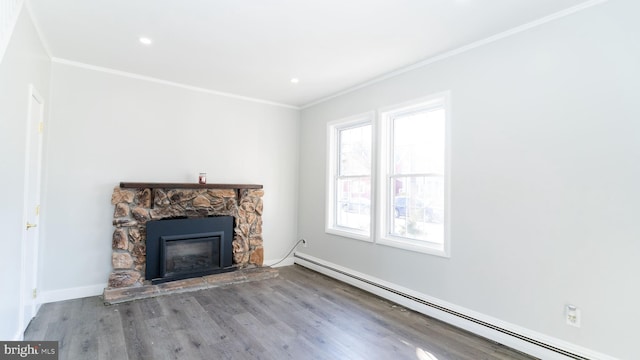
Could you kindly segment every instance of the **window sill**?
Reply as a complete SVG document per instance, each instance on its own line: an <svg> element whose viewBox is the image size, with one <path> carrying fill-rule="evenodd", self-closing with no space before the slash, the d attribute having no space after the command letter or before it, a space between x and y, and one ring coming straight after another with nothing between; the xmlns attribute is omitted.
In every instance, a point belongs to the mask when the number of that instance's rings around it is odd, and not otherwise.
<svg viewBox="0 0 640 360"><path fill-rule="evenodd" d="M450 258L449 250L442 244L433 243L413 240L408 239L394 238L380 238L377 240L377 244L383 245L391 247L398 248L410 251L428 254L446 258Z"/></svg>
<svg viewBox="0 0 640 360"><path fill-rule="evenodd" d="M354 231L350 231L345 229L331 228L326 228L325 231L326 233L340 236L357 240L368 242L373 242L371 236L363 232Z"/></svg>

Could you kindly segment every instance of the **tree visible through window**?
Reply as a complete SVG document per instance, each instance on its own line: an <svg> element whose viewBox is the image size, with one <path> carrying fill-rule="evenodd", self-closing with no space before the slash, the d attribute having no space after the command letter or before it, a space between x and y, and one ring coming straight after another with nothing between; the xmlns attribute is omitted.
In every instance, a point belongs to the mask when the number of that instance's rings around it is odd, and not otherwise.
<svg viewBox="0 0 640 360"><path fill-rule="evenodd" d="M440 255L448 256L448 188L447 139L448 117L447 110L448 94L442 94L392 108L382 112L380 118L380 139L379 150L380 156L378 185L378 199L381 209L378 221L376 241L382 244Z"/></svg>
<svg viewBox="0 0 640 360"><path fill-rule="evenodd" d="M339 130L339 170L337 180L336 193L338 206L337 210L336 225L348 228L359 229L368 232L370 227L371 183L370 179L371 169L371 133L372 127L369 123L350 128Z"/></svg>
<svg viewBox="0 0 640 360"><path fill-rule="evenodd" d="M448 149L448 92L381 111L378 120L373 122L373 113L328 123L329 152L328 157L327 220L326 230L331 233L386 245L444 256L448 256ZM371 236L371 230L375 230L375 236Z"/></svg>
<svg viewBox="0 0 640 360"><path fill-rule="evenodd" d="M389 188L388 192L392 198L393 206L389 208L388 218L392 221L389 230L390 234L396 236L442 243L443 239L444 204L445 140L445 118L444 110L440 108L422 110L391 116L390 120L392 149L392 157L388 181Z"/></svg>
<svg viewBox="0 0 640 360"><path fill-rule="evenodd" d="M329 191L327 231L334 232L342 235L346 234L369 240L371 224L371 200L372 196L371 181L372 157L372 114L368 114L330 124L328 135L330 139L329 171L330 175L329 184Z"/></svg>

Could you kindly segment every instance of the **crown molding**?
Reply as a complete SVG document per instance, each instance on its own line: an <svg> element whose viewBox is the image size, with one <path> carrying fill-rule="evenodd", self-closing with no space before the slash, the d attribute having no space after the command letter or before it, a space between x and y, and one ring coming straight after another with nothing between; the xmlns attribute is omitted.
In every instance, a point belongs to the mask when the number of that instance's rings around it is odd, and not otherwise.
<svg viewBox="0 0 640 360"><path fill-rule="evenodd" d="M51 62L100 72L151 82L176 87L193 91L201 92L219 96L268 105L292 109L297 110L301 109L297 106L274 102L266 100L239 95L231 93L223 92L200 87L193 86L152 77L138 74L79 62L60 58L53 57Z"/></svg>
<svg viewBox="0 0 640 360"><path fill-rule="evenodd" d="M300 106L299 109L305 109L319 104L340 96L348 94L355 91L400 75L410 71L424 67L429 65L483 46L512 36L555 20L562 18L592 7L610 1L608 0L590 0L577 5L530 22L491 36L486 38L434 56L413 64L382 75L360 84Z"/></svg>

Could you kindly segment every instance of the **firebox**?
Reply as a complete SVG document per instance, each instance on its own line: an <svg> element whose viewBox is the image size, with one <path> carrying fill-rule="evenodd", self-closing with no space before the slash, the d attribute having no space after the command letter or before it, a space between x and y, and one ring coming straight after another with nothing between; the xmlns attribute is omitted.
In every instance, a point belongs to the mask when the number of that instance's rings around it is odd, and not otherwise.
<svg viewBox="0 0 640 360"><path fill-rule="evenodd" d="M147 222L146 267L145 278L155 284L175 280L201 276L234 270L232 263L232 246L234 218L230 216L216 216L214 217L160 220Z"/></svg>

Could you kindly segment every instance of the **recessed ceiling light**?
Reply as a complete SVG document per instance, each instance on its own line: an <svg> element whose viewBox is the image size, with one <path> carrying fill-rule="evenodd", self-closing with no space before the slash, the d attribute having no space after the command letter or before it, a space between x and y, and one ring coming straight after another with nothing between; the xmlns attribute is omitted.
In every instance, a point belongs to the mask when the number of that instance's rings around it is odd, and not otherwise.
<svg viewBox="0 0 640 360"><path fill-rule="evenodd" d="M290 82L294 84L295 84L299 83L299 79L297 78L291 78Z"/></svg>
<svg viewBox="0 0 640 360"><path fill-rule="evenodd" d="M142 44L146 45L150 45L152 42L153 41L149 38L144 37L140 37L139 40Z"/></svg>

